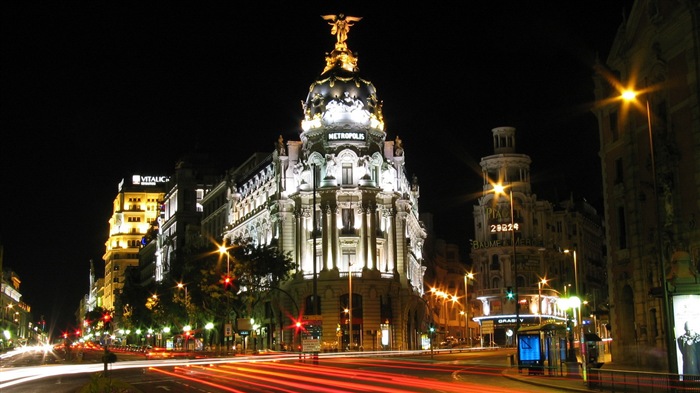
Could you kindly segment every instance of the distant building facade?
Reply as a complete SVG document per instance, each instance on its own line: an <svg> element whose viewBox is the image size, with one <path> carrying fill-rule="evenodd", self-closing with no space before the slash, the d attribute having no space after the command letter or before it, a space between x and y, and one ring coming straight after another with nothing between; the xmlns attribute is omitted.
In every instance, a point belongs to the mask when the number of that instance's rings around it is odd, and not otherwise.
<svg viewBox="0 0 700 393"><path fill-rule="evenodd" d="M530 177L531 157L516 152L516 129L512 127L500 127L492 129L492 137L494 153L481 159L483 182L482 195L473 209L475 238L472 242L470 253L475 283L474 296L480 302L473 318L484 330L481 335L484 345L515 345L514 335L517 329L546 323L565 324L572 318L572 311L562 306L562 300L576 294L584 304L579 315L573 315L574 324L582 322L583 326L574 326L578 335L588 332L605 337L604 321L595 316L605 304L607 298L606 275L603 254L603 232L600 218L594 208L584 200L575 203L572 199L558 203L538 199L531 186ZM496 192L498 184L505 187L500 194Z"/></svg>
<svg viewBox="0 0 700 393"><path fill-rule="evenodd" d="M109 236L105 244L105 252L103 259L105 266L103 307L109 311L115 308L116 300L123 288L125 275L128 267L137 267L139 263L139 251L142 245L142 240L152 226L160 217L161 206L165 193L165 186L169 179L169 176L133 175L132 177L122 179L118 186L118 192L113 203L113 212L109 222Z"/></svg>

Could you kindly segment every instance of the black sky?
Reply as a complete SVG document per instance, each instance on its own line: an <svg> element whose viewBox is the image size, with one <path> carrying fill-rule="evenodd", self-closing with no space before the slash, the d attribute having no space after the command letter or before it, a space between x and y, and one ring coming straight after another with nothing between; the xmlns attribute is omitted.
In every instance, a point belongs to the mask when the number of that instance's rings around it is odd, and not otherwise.
<svg viewBox="0 0 700 393"><path fill-rule="evenodd" d="M302 117L301 105L311 84L323 69L325 53L332 50L335 40L321 15L343 13L364 18L349 30L348 47L358 54L361 76L373 82L384 105L387 139L400 136L404 143L408 173L417 175L421 188L420 211L434 213L437 236L466 247L472 229L471 210L481 186L479 159L492 153L491 129L500 126L516 126L518 152L531 155L533 189L540 199L566 198L571 192L599 206L601 191L597 123L590 111L593 97L592 63L597 53L604 61L619 25L631 8L632 0L571 2L435 2L417 6L342 1L230 2L219 6L172 2L47 2L43 4L17 2L1 5L0 114L0 242L5 245L4 268L13 270L21 277L23 300L31 305L36 320L42 315L59 330L70 327L80 300L89 290L89 261L93 259L100 275L111 210L119 181L130 174L171 174L176 161L195 146L209 152L222 168L235 167L255 151L271 151L278 134L297 141Z"/></svg>

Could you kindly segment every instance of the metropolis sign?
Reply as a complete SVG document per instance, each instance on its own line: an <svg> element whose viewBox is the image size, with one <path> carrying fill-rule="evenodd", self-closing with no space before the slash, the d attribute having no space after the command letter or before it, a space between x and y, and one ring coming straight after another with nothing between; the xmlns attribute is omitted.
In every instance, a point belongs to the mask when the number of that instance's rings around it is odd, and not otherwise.
<svg viewBox="0 0 700 393"><path fill-rule="evenodd" d="M366 136L364 132L331 132L327 134L328 141L366 141Z"/></svg>

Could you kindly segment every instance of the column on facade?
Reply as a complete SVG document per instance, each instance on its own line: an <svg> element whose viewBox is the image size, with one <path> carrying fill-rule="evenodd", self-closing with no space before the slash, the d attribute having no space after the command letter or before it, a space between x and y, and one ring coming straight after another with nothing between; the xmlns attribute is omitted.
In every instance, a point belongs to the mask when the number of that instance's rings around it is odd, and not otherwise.
<svg viewBox="0 0 700 393"><path fill-rule="evenodd" d="M372 204L369 209L370 211L370 248L369 252L370 254L370 258L366 266L371 269L376 270L377 268L377 232L378 228L377 215L377 208L376 204Z"/></svg>
<svg viewBox="0 0 700 393"><path fill-rule="evenodd" d="M367 266L369 262L368 231L369 231L368 224L368 217L367 217L369 209L368 206L363 203L363 204L360 210L361 211L362 219L360 233L360 254L362 257L362 267Z"/></svg>
<svg viewBox="0 0 700 393"><path fill-rule="evenodd" d="M396 269L398 257L398 242L397 240L399 236L396 217L397 213L395 208L392 208L390 212L390 216L389 220L390 224L389 233L390 233L389 244L390 255L387 256L387 260L391 260L395 262L392 265L392 273L397 273Z"/></svg>
<svg viewBox="0 0 700 393"><path fill-rule="evenodd" d="M331 209L329 238L331 246L331 249L330 249L332 268L338 269L339 255L339 242L338 227L337 223L340 210L337 205L338 204L333 204Z"/></svg>
<svg viewBox="0 0 700 393"><path fill-rule="evenodd" d="M329 268L331 261L331 254L330 250L329 237L330 229L329 227L330 223L330 219L331 209L326 203L322 202L321 208L322 220L321 227L322 225L321 239L322 253L321 257L322 261L321 271L325 271Z"/></svg>
<svg viewBox="0 0 700 393"><path fill-rule="evenodd" d="M407 270L405 262L407 258L407 246L405 238L406 228L406 221L407 213L403 212L398 212L396 222L396 261L393 271L394 275L404 271L403 279L405 280Z"/></svg>
<svg viewBox="0 0 700 393"><path fill-rule="evenodd" d="M390 261L392 261L394 253L393 250L393 223L391 219L391 215L388 213L392 210L386 206L382 206L381 211L380 221L384 223L384 229L385 237L384 248L386 251L384 257L381 261L377 262L382 264L378 266L378 267L381 272L389 272Z"/></svg>
<svg viewBox="0 0 700 393"><path fill-rule="evenodd" d="M307 250L307 246L306 242L307 236L306 232L307 228L307 221L305 212L306 210L303 206L297 216L297 231L298 235L297 246L298 261L300 270L303 271L303 263L306 256Z"/></svg>

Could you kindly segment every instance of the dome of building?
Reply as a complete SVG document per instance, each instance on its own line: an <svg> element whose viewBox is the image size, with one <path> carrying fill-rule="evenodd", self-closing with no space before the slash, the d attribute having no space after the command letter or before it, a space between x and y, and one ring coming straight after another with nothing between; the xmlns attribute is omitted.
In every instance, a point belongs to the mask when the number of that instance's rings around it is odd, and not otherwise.
<svg viewBox="0 0 700 393"><path fill-rule="evenodd" d="M326 56L326 67L320 76L311 84L307 98L303 103L304 119L302 123L302 130L306 132L321 128L337 130L344 129L356 131L365 130L383 131L384 125L381 104L376 95L376 89L371 82L362 78L359 74L356 55L350 51L344 41L336 44L334 50Z"/></svg>

